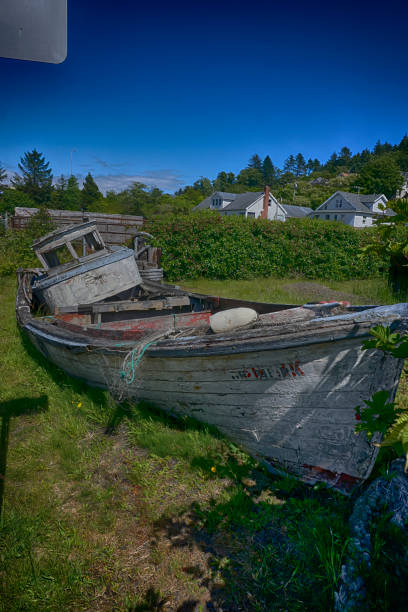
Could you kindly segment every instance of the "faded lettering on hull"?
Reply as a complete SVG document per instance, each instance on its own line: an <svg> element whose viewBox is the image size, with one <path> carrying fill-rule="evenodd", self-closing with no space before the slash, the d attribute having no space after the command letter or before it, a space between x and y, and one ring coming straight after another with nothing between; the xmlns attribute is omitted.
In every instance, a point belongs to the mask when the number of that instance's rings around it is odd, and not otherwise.
<svg viewBox="0 0 408 612"><path fill-rule="evenodd" d="M300 360L296 360L291 362L277 364L276 366L260 367L245 366L241 368L232 370L229 371L232 380L246 380L255 381L301 377L305 375L300 365Z"/></svg>

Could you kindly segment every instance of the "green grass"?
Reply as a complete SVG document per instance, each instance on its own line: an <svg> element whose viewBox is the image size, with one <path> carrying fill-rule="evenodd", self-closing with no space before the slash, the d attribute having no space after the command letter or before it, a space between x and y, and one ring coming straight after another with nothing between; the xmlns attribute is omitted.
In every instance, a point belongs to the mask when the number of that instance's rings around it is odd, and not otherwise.
<svg viewBox="0 0 408 612"><path fill-rule="evenodd" d="M346 300L356 304L391 304L399 300L389 290L386 280L382 278L375 279L340 281L311 281L303 278L293 279L286 279L269 277L250 280L217 280L199 279L192 281L184 281L183 287L202 293L270 303L302 304L309 301L340 300Z"/></svg>
<svg viewBox="0 0 408 612"><path fill-rule="evenodd" d="M15 280L4 279L0 299L0 410L1 418L0 465L5 473L3 503L0 527L0 610L118 610L205 609L208 601L224 610L330 610L348 537L347 519L351 510L351 501L327 489L307 487L290 478L271 477L248 455L229 442L214 429L190 419L175 420L148 405L116 407L105 393L89 388L62 373L38 354L16 327L14 313ZM218 284L232 295L233 288L254 299L271 299L266 295L277 296L272 280L266 288L260 281ZM217 292L217 283L200 283L201 290Z"/></svg>

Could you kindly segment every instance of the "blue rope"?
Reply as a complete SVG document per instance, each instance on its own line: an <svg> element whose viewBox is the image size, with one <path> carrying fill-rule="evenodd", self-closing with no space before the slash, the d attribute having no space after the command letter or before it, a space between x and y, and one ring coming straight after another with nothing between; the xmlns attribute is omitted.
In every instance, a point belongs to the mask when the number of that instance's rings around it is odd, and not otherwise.
<svg viewBox="0 0 408 612"><path fill-rule="evenodd" d="M158 340L154 340L146 344L143 348L135 363L134 358L138 350L137 346L130 352L131 358L131 362L130 366L126 367L126 369L121 370L120 374L121 378L124 378L126 383L129 385L134 382L135 374L135 370L142 358L145 352L149 347L158 342Z"/></svg>

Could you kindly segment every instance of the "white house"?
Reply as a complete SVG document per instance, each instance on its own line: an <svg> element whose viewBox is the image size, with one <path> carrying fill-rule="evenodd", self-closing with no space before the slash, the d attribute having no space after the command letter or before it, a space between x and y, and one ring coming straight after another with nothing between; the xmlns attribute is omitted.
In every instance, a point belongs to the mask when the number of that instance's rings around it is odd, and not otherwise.
<svg viewBox="0 0 408 612"><path fill-rule="evenodd" d="M393 211L388 209L384 212L380 209L379 205L386 205L388 200L384 194L359 194L340 191L337 191L315 210L310 213L309 217L325 220L337 220L354 227L367 227L372 225L375 218L381 215L394 215Z"/></svg>
<svg viewBox="0 0 408 612"><path fill-rule="evenodd" d="M255 218L262 217L271 220L276 220L285 221L289 218L304 218L313 210L309 208L283 204L278 202L276 198L271 194L267 186L263 192L249 192L238 194L223 192L215 192L200 203L192 210L197 211L207 209L216 210L222 215L240 215L249 218Z"/></svg>

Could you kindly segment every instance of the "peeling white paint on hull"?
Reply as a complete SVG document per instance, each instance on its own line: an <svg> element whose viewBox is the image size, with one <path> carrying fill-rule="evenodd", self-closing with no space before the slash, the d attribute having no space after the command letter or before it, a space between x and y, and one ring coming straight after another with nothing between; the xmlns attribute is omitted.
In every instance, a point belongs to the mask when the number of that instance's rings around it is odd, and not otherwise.
<svg viewBox="0 0 408 612"><path fill-rule="evenodd" d="M361 337L284 349L220 355L166 358L147 353L135 371L135 380L128 386L120 377L125 351L104 351L100 349L74 352L60 344L48 343L30 331L31 339L46 357L71 375L101 387L123 385L131 398L149 400L166 411L181 415L188 415L217 427L222 433L273 468L282 468L310 482L322 480L346 492L370 474L378 449L362 434L355 435L355 408L381 389L387 389L394 398L403 364L375 350L361 351Z"/></svg>

